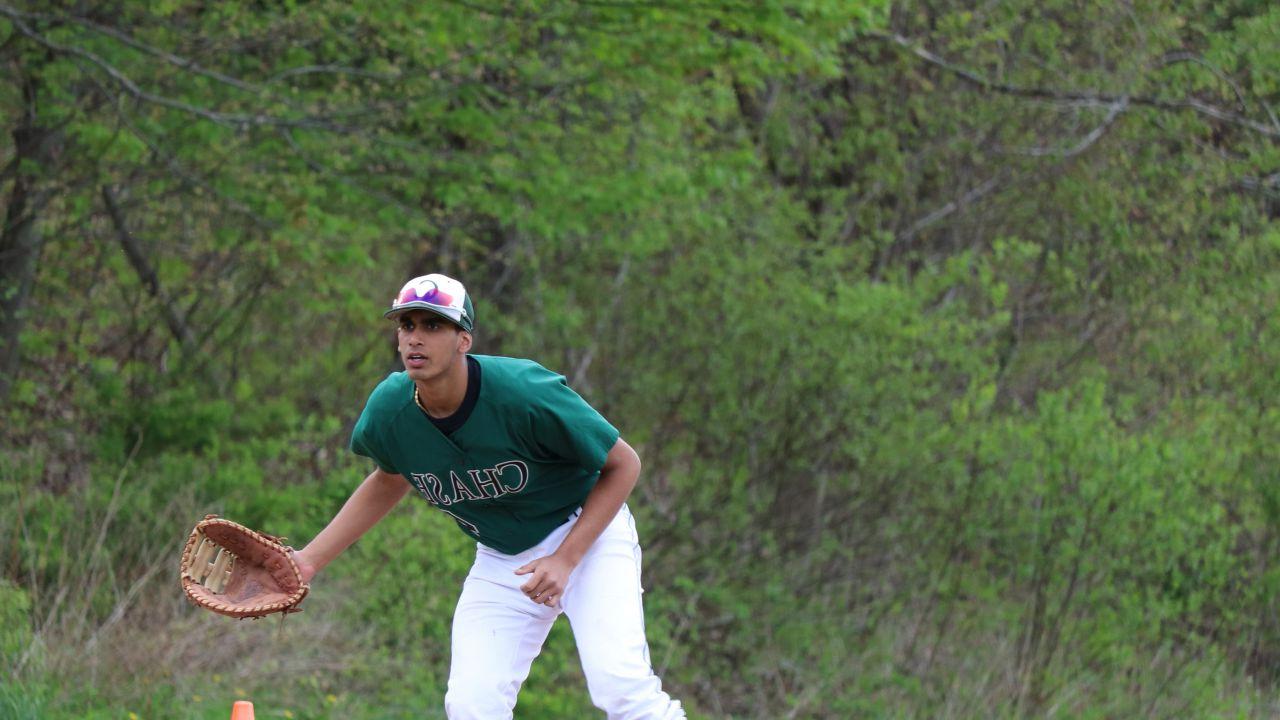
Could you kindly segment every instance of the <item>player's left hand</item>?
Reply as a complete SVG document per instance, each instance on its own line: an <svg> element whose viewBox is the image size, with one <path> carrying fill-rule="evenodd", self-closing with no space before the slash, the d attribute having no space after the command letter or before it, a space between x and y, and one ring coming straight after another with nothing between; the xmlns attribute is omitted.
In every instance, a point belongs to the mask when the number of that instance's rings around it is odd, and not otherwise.
<svg viewBox="0 0 1280 720"><path fill-rule="evenodd" d="M318 571L315 565L305 553L305 550L295 550L291 549L290 553L298 567L301 574L303 583L309 583Z"/></svg>
<svg viewBox="0 0 1280 720"><path fill-rule="evenodd" d="M558 606L575 565L566 558L554 554L533 560L514 571L518 575L531 575L528 581L520 587L521 591L534 602L552 607Z"/></svg>

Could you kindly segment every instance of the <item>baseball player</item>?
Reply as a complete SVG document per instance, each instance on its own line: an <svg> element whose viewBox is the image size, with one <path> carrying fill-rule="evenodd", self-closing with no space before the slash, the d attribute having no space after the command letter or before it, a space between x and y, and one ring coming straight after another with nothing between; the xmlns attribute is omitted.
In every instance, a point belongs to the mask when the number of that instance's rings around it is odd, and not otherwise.
<svg viewBox="0 0 1280 720"><path fill-rule="evenodd" d="M686 717L679 702L668 697L651 668L644 631L640 578L640 551L634 521L625 503L639 476L640 460L618 431L568 386L564 378L529 360L470 354L475 316L472 301L461 282L438 273L412 279L400 290L385 315L397 323L398 350L406 370L391 374L373 390L351 436L351 449L377 465L320 534L294 555L307 581L379 521L412 488L429 503L451 516L461 530L477 541L476 559L463 585L453 620L451 666L444 706L451 720L512 718L517 693L557 616L569 617L593 703L613 719L665 719Z"/></svg>

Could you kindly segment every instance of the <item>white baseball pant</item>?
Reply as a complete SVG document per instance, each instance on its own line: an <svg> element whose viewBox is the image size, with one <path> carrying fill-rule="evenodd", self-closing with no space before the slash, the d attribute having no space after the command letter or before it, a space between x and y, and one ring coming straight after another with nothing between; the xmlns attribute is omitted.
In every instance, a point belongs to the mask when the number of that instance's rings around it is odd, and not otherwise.
<svg viewBox="0 0 1280 720"><path fill-rule="evenodd" d="M444 708L450 720L504 720L512 718L518 692L558 615L562 612L569 618L592 701L611 720L674 720L686 718L680 704L661 689L661 683L651 668L645 635L640 582L640 548L633 518L625 504L572 573L558 608L534 603L519 589L529 578L513 571L531 560L553 553L576 522L577 514L536 546L517 555L506 555L478 543L476 560L466 580L455 613L452 630L452 660Z"/></svg>

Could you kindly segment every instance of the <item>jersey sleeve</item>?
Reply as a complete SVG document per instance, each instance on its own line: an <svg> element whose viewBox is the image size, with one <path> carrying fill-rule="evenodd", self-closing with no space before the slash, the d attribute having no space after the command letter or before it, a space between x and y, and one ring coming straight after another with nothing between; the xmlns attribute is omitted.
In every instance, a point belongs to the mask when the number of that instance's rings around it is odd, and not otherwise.
<svg viewBox="0 0 1280 720"><path fill-rule="evenodd" d="M376 425L372 409L374 404L372 399L362 413L353 430L350 442L350 448L354 453L371 459L384 471L393 474L397 473L376 430Z"/></svg>
<svg viewBox="0 0 1280 720"><path fill-rule="evenodd" d="M531 430L538 448L547 454L576 463L589 470L598 471L603 467L607 455L619 438L620 432L569 386L564 377L539 367L540 371L532 381Z"/></svg>

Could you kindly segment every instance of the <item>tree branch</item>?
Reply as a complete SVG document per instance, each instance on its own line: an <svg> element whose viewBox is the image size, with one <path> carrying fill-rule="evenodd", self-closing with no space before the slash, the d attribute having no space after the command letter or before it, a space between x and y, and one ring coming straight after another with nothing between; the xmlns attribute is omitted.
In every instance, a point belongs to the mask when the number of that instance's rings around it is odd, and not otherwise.
<svg viewBox="0 0 1280 720"><path fill-rule="evenodd" d="M275 74L267 80L268 84L273 84L290 77L312 74L340 74L386 81L397 81L403 79L403 73L385 73L366 70L333 64L303 66L287 69Z"/></svg>
<svg viewBox="0 0 1280 720"><path fill-rule="evenodd" d="M1167 53L1158 61L1159 67L1167 67L1171 65L1182 63L1191 63L1199 65L1207 69L1221 81L1231 87L1242 110L1247 111L1247 102L1242 88L1219 68L1193 53L1179 50L1175 52Z"/></svg>
<svg viewBox="0 0 1280 720"><path fill-rule="evenodd" d="M175 176L225 202L229 208L245 216L261 229L272 230L277 228L279 224L262 216L245 202L227 194L207 179L186 168L178 159L176 155L162 147L143 132L117 103L116 105L117 115L124 127L130 131L132 135L145 145L154 156L162 161Z"/></svg>
<svg viewBox="0 0 1280 720"><path fill-rule="evenodd" d="M1075 144L1068 148L1039 146L1030 148L1010 148L1005 151L1034 157L1057 156L1068 158L1079 154L1096 143L1115 121L1119 114L1129 107L1129 101L1126 96L1113 104L1102 122Z"/></svg>
<svg viewBox="0 0 1280 720"><path fill-rule="evenodd" d="M948 61L900 34L872 32L867 36L896 44L928 63L944 70L964 81L985 90L1013 96L1048 100L1077 106L1114 108L1118 103L1151 107L1164 110L1190 110L1201 115L1249 129L1269 138L1280 139L1280 125L1273 127L1231 111L1193 98L1174 100L1145 95L1133 96L1084 91L1022 86L996 81Z"/></svg>
<svg viewBox="0 0 1280 720"><path fill-rule="evenodd" d="M306 153L297 142L292 133L286 128L281 128L280 133L286 143L297 157L303 161L310 169L317 173L333 179L353 189L379 201L393 205L407 215L419 214L404 201L386 192L365 185L346 175L326 166Z"/></svg>
<svg viewBox="0 0 1280 720"><path fill-rule="evenodd" d="M139 279L152 297L159 302L166 324L185 352L193 350L196 344L194 334L184 319L178 312L160 285L157 273L151 266L136 240L129 230L113 189L104 184L101 188L101 194L115 229L117 238Z"/></svg>
<svg viewBox="0 0 1280 720"><path fill-rule="evenodd" d="M894 241L896 242L908 242L915 237L918 233L960 209L969 205L994 191L998 187L999 176L988 179L959 198L951 201L929 213L915 222Z"/></svg>
<svg viewBox="0 0 1280 720"><path fill-rule="evenodd" d="M18 14L28 20L36 20L48 22L70 21L87 29L112 38L127 46L151 56L160 58L180 69L199 75L253 94L263 93L264 88L217 71L202 67L195 61L142 42L123 32L74 15L58 16L30 13L24 14L6 6L0 5L0 13L10 11Z"/></svg>
<svg viewBox="0 0 1280 720"><path fill-rule="evenodd" d="M38 44L54 52L84 59L100 69L129 94L139 100L176 110L225 126L239 128L266 126L322 130L347 134L353 133L354 129L313 117L292 119L263 114L224 113L146 91L123 72L93 52L55 42L42 35L24 21L28 16L6 5L0 4L0 16L7 17L21 33Z"/></svg>

